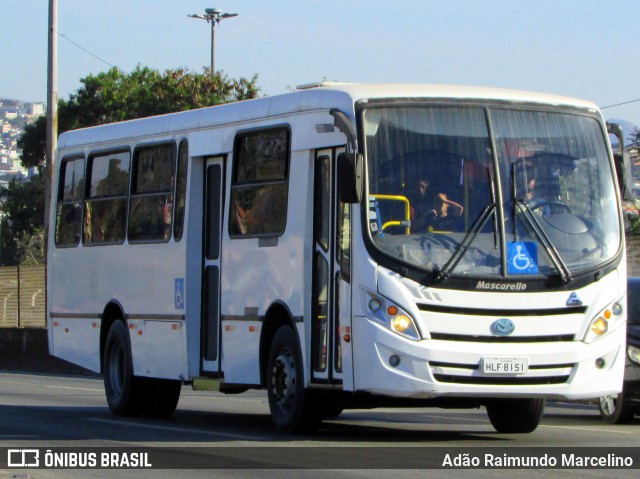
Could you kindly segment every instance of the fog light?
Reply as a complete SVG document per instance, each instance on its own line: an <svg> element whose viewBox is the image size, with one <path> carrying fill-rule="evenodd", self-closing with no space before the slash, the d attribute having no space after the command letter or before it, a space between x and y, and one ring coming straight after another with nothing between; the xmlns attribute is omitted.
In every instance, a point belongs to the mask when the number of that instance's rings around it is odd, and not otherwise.
<svg viewBox="0 0 640 479"><path fill-rule="evenodd" d="M603 358L597 358L595 361L595 365L597 369L601 369L605 366L605 362Z"/></svg>
<svg viewBox="0 0 640 479"><path fill-rule="evenodd" d="M393 367L397 367L400 363L401 362L400 357L396 355L392 355L389 359L389 364Z"/></svg>

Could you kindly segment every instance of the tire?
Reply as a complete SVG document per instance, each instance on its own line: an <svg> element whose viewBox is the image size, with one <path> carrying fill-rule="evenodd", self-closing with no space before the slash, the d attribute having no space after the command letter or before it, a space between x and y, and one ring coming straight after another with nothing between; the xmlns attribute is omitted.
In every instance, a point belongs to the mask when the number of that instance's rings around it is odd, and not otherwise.
<svg viewBox="0 0 640 479"><path fill-rule="evenodd" d="M281 326L276 332L271 344L267 361L267 382L269 406L272 420L276 429L280 432L291 434L313 432L321 422L321 414L314 396L311 391L305 390L303 364L300 351L295 333L289 326Z"/></svg>
<svg viewBox="0 0 640 479"><path fill-rule="evenodd" d="M514 399L507 398L503 399L494 399L487 403L486 408L491 423L498 433L529 433L535 430L539 424L543 414L546 402L546 399Z"/></svg>
<svg viewBox="0 0 640 479"><path fill-rule="evenodd" d="M144 400L142 382L133 375L133 368L130 341L127 329L121 320L117 320L110 327L105 344L103 360L105 392L109 408L114 415L121 416L136 416L141 414Z"/></svg>
<svg viewBox="0 0 640 479"><path fill-rule="evenodd" d="M610 395L599 398L598 404L601 417L604 422L611 424L629 424L633 419L638 409L637 405L630 404L625 400L624 391L616 395Z"/></svg>
<svg viewBox="0 0 640 479"><path fill-rule="evenodd" d="M156 417L170 417L175 411L180 397L182 382L177 380L153 378L138 378L144 393L144 403L142 408L142 412L145 416Z"/></svg>

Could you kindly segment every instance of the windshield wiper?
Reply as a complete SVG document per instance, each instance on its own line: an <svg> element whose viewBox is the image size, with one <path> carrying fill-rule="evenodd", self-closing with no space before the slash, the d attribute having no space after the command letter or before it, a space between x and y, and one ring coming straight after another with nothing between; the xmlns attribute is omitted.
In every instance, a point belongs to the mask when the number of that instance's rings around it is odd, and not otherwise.
<svg viewBox="0 0 640 479"><path fill-rule="evenodd" d="M497 197L493 178L489 169L487 172L490 188L490 202L481 212L479 216L454 252L451 257L443 266L438 273L436 280L441 281L449 278L451 273L455 268L468 250L471 244L487 222L489 218L493 215L494 219L494 225L493 229L494 239L494 247L497 247L497 232L498 228L497 219L497 214L493 213L497 210Z"/></svg>
<svg viewBox="0 0 640 479"><path fill-rule="evenodd" d="M450 259L445 263L438 273L436 280L441 281L450 277L451 271L453 271L464 255L465 255L471 244L497 208L497 204L494 202L485 207L479 216L452 255Z"/></svg>
<svg viewBox="0 0 640 479"><path fill-rule="evenodd" d="M540 223L525 200L518 197L516 182L516 171L518 166L524 170L525 168L524 158L519 158L512 164L511 173L511 182L512 196L514 199L514 213L513 230L514 238L517 237L517 227L515 219L515 209L519 209L522 213L522 217L530 226L534 233L540 241L543 247L559 274L564 285L573 279L570 271Z"/></svg>
<svg viewBox="0 0 640 479"><path fill-rule="evenodd" d="M545 251L550 258L561 278L562 282L565 284L573 280L572 274L538 220L528 204L522 199L514 199L515 204L522 213L522 217L531 227L534 233L540 241Z"/></svg>

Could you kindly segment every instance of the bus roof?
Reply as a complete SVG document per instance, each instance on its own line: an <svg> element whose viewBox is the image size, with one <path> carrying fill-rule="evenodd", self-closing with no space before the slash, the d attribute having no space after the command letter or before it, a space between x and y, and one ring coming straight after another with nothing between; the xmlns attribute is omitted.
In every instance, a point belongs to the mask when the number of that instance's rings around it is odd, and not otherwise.
<svg viewBox="0 0 640 479"><path fill-rule="evenodd" d="M570 106L592 109L598 109L597 105L585 100L545 93L486 87L458 85L428 84L372 84L329 82L320 82L297 86L298 90L310 90L314 89L327 90L337 90L347 93L356 101L362 99L407 98L448 99L460 99L497 100Z"/></svg>
<svg viewBox="0 0 640 479"><path fill-rule="evenodd" d="M590 102L573 98L541 93L483 87L417 84L370 84L321 82L300 86L295 92L175 113L108 124L66 132L61 135L58 142L58 148L63 149L109 141L123 141L133 138L174 134L180 131L196 130L215 126L276 117L307 111L318 111L337 108L349 115L353 115L354 103L360 100L403 98L445 99L458 100L477 100L484 101L495 100L519 103L534 103L576 107L596 111L598 106Z"/></svg>

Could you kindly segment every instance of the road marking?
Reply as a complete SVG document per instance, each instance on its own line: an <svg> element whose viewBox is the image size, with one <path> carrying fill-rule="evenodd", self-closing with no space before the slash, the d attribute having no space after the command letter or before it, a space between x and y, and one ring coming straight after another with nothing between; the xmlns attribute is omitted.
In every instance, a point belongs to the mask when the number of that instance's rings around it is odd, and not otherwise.
<svg viewBox="0 0 640 479"><path fill-rule="evenodd" d="M263 441L271 439L266 437L229 433L219 433L197 429L188 428L172 427L119 420L115 420L98 418L88 418L85 420L130 427L169 431L187 433L201 434L215 437L235 439L251 441Z"/></svg>
<svg viewBox="0 0 640 479"><path fill-rule="evenodd" d="M568 426L548 425L541 424L539 427L552 428L566 429L580 431L588 431L597 432L602 433L600 432L605 432L613 434L638 434L631 431L611 430L599 428L575 427Z"/></svg>
<svg viewBox="0 0 640 479"><path fill-rule="evenodd" d="M57 386L45 385L44 387L48 388L59 389L75 390L86 391L101 392L105 391L103 389L93 388L70 387L62 386Z"/></svg>
<svg viewBox="0 0 640 479"><path fill-rule="evenodd" d="M556 428L573 430L580 431L603 432L614 434L637 434L632 431L610 430L602 428L579 427L571 426L550 425L544 424L540 424L537 428ZM467 421L480 422L490 424L488 419L483 420L479 419L467 418L450 416L438 415L434 415L426 414L426 416L434 418L452 419L457 420L463 422Z"/></svg>

